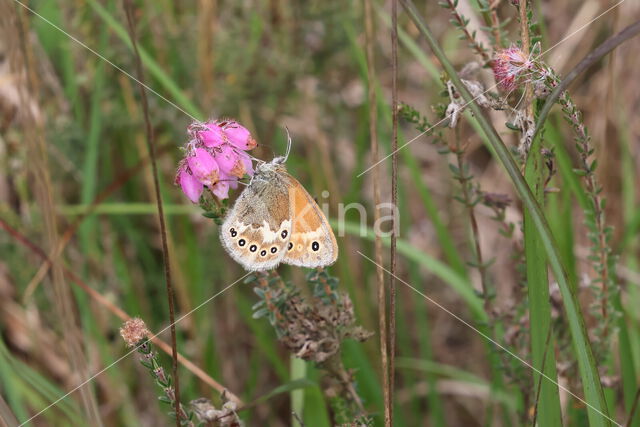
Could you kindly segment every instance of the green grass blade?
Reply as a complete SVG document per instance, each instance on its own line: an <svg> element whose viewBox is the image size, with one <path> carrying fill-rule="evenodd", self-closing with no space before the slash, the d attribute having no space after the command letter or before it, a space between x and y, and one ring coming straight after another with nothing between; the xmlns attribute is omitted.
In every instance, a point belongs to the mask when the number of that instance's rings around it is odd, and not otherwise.
<svg viewBox="0 0 640 427"><path fill-rule="evenodd" d="M532 364L536 369L557 382L556 361L551 329L551 306L550 302L546 255L539 236L532 221L531 215L527 209L524 213L524 238L529 309ZM545 381L539 373L533 372L533 396L539 396L537 404L537 415L540 425L562 425L558 386L550 381ZM531 148L525 167L525 179L532 188L539 203L544 204L544 166L538 143Z"/></svg>
<svg viewBox="0 0 640 427"><path fill-rule="evenodd" d="M302 427L298 420L298 416L301 420L304 417L305 389L293 389L290 393L292 415L291 422L292 426ZM307 374L307 364L303 359L290 355L290 377L292 381L306 378Z"/></svg>

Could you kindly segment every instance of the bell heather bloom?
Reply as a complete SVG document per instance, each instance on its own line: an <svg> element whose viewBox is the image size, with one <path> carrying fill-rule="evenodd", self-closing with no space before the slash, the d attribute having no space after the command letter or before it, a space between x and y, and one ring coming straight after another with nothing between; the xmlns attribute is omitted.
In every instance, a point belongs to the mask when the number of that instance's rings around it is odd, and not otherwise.
<svg viewBox="0 0 640 427"><path fill-rule="evenodd" d="M222 127L223 125L224 132L227 137L229 142L234 146L242 150L251 150L257 146L257 142L251 136L250 132L246 128L242 126L238 123L234 121L229 121L221 123Z"/></svg>
<svg viewBox="0 0 640 427"><path fill-rule="evenodd" d="M189 199L194 203L198 203L200 197L202 193L204 187L202 183L195 178L191 173L187 172L186 166L179 168L176 179L176 183L181 186L182 190Z"/></svg>
<svg viewBox="0 0 640 427"><path fill-rule="evenodd" d="M527 55L517 46L513 45L507 49L504 49L497 52L494 57L492 66L494 74L499 86L503 89L509 91L516 89L521 80L526 77L531 71L534 65Z"/></svg>
<svg viewBox="0 0 640 427"><path fill-rule="evenodd" d="M210 147L217 147L225 143L226 139L223 130L215 123L210 125L206 125L206 130L203 130L198 133L201 140L205 146Z"/></svg>
<svg viewBox="0 0 640 427"><path fill-rule="evenodd" d="M218 182L220 177L218 164L211 153L204 148L195 148L193 156L187 157L187 163L194 177L204 185L211 186Z"/></svg>
<svg viewBox="0 0 640 427"><path fill-rule="evenodd" d="M193 203L198 203L203 192L206 188L216 197L221 200L228 198L229 188L237 189L237 180L247 175L253 176L254 171L252 161L246 151L256 147L257 143L248 130L237 122L228 120L227 121L194 122L188 128L188 132L192 138L185 146L186 156L179 164L175 182Z"/></svg>
<svg viewBox="0 0 640 427"><path fill-rule="evenodd" d="M228 194L230 186L228 181L224 180L226 181L220 181L213 186L211 190L214 195L219 199L222 200L228 198Z"/></svg>
<svg viewBox="0 0 640 427"><path fill-rule="evenodd" d="M216 151L216 159L220 167L220 169L224 174L236 177L241 178L246 174L253 175L253 166L250 157L244 152L236 149L230 145L226 144Z"/></svg>

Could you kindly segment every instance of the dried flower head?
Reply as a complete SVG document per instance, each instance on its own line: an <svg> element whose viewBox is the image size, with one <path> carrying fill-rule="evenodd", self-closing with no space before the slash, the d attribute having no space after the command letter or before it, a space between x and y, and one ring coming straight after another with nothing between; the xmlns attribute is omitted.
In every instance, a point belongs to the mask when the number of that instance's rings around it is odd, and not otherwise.
<svg viewBox="0 0 640 427"><path fill-rule="evenodd" d="M281 326L286 332L279 340L293 353L304 360L311 360L321 364L338 352L342 341L346 338L350 338L360 341L366 341L372 334L354 325L355 319L352 302L346 294L345 294L340 296L340 300L332 304L326 304L319 300L314 299L312 304L307 304L298 296L289 297L286 301L284 314Z"/></svg>
<svg viewBox="0 0 640 427"><path fill-rule="evenodd" d="M223 393L222 400L224 402L221 409L216 409L209 400L205 398L201 398L191 401L190 404L196 416L201 422L220 427L238 427L244 425L237 415L238 405L234 402L229 400L225 401L225 396Z"/></svg>
<svg viewBox="0 0 640 427"><path fill-rule="evenodd" d="M123 325L120 330L120 334L124 340L128 347L134 347L141 341L151 334L150 333L145 324L143 320L139 318L133 318L126 321Z"/></svg>
<svg viewBox="0 0 640 427"><path fill-rule="evenodd" d="M216 197L221 200L228 198L229 188L237 188L237 180L247 175L252 176L254 172L251 157L245 152L256 147L257 143L248 130L237 122L228 120L222 121L194 122L188 127L188 132L192 138L186 145L185 149L186 155L179 164L175 180L176 185L180 186L184 194L194 203L198 203L203 192L206 188Z"/></svg>
<svg viewBox="0 0 640 427"><path fill-rule="evenodd" d="M513 45L510 47L499 51L495 54L492 66L494 74L499 86L503 89L509 91L516 89L526 75L530 72L533 67L533 63L530 59L519 47Z"/></svg>

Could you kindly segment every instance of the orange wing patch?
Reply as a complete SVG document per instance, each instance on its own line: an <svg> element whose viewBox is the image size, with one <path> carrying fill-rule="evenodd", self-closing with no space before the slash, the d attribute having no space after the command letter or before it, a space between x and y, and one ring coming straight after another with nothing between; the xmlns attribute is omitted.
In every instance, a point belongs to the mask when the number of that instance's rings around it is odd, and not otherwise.
<svg viewBox="0 0 640 427"><path fill-rule="evenodd" d="M291 215L294 220L293 225L293 229L295 233L300 233L318 230L324 221L326 224L326 218L313 199L309 196L304 188L296 181L290 190L290 203Z"/></svg>
<svg viewBox="0 0 640 427"><path fill-rule="evenodd" d="M312 268L331 264L337 259L338 248L335 238L327 220L320 208L297 180L289 176L290 181L289 194L292 223L292 231L291 238L287 246L283 262L290 264Z"/></svg>

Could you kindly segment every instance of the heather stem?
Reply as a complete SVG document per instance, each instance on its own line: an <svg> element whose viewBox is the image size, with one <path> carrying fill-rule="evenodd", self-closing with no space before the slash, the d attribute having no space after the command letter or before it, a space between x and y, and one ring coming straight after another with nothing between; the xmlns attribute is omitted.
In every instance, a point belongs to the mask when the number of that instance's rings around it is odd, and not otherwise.
<svg viewBox="0 0 640 427"><path fill-rule="evenodd" d="M603 203L599 194L601 189L595 175L595 162L589 163L594 150L590 143L590 138L584 125L579 111L566 91L559 99L566 117L570 122L576 134L576 139L582 167L586 189L593 209L594 230L597 235L597 244L592 250L597 253L598 265L595 269L599 277L602 292L601 309L604 327L601 338L606 339L608 332L608 306L609 302L608 297L610 281L609 262L610 251L607 240L607 232L604 217Z"/></svg>
<svg viewBox="0 0 640 427"><path fill-rule="evenodd" d="M366 411L360 397L353 386L353 380L351 375L345 368L341 358L341 353L337 352L323 363L322 367L326 369L331 376L339 381L346 391L349 397L352 401L357 406L359 413L355 414L355 418L360 415L364 415Z"/></svg>
<svg viewBox="0 0 640 427"><path fill-rule="evenodd" d="M480 55L485 62L489 62L491 59L489 55L484 47L481 42L476 41L474 34L470 33L467 28L468 20L458 12L456 8L458 2L454 0L446 0L446 8L450 9L454 20L456 25L463 34L465 38L469 41L470 46L475 50L478 55Z"/></svg>
<svg viewBox="0 0 640 427"><path fill-rule="evenodd" d="M499 5L501 0L493 0L489 7L490 10L491 28L495 41L495 48L502 48L501 38L500 21L497 13L497 9Z"/></svg>
<svg viewBox="0 0 640 427"><path fill-rule="evenodd" d="M458 172L456 177L460 183L461 187L463 201L468 215L471 228L476 259L474 263L480 274L482 293L485 311L490 318L491 316L490 300L491 296L487 276L487 269L483 257L480 242L480 235L475 210L474 190L470 175L467 174L467 167L464 161L464 149L460 143L459 131L457 127L455 129L455 147L452 151L456 157Z"/></svg>

